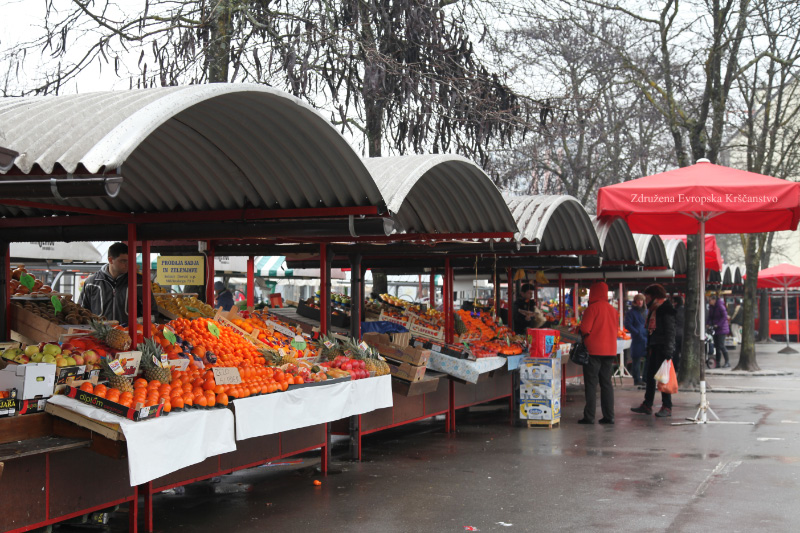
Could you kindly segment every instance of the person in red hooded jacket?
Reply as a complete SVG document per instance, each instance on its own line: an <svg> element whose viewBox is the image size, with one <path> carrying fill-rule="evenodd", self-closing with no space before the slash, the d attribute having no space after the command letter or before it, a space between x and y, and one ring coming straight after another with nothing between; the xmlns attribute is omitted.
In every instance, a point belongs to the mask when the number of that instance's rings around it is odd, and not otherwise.
<svg viewBox="0 0 800 533"><path fill-rule="evenodd" d="M608 285L602 281L594 284L590 287L589 304L585 311L581 320L580 331L584 337L583 341L590 355L589 362L584 368L584 377L586 401L583 418L577 421L582 424L593 424L596 410L596 391L599 380L601 395L601 408L603 416L599 422L603 424L614 424L614 401L612 379L613 367L616 361L618 321L617 311L608 301Z"/></svg>

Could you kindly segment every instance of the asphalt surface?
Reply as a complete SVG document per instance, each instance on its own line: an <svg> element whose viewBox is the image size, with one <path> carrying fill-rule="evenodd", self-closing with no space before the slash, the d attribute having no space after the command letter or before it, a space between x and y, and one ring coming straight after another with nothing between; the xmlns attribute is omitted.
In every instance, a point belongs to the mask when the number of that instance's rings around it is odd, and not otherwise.
<svg viewBox="0 0 800 533"><path fill-rule="evenodd" d="M297 463L257 468L223 477L218 483L203 482L188 486L183 494L159 494L154 499L155 531L227 532L300 531L404 532L515 531L569 531L704 532L799 531L800 515L800 355L778 355L779 345L758 346L761 369L787 372L779 376L751 376L729 371L708 377L711 392L711 406L723 421L755 422L751 425L718 424L674 426L670 424L694 415L700 394L686 391L675 396L672 420L630 413L629 408L640 403L644 393L627 381L615 389L616 425L577 425L583 409L583 387L571 386L563 410L562 427L553 430L512 426L508 422L507 404L474 408L469 412L459 412L456 435L443 433L443 420L424 422L365 437L363 463L347 461L345 446L334 447L334 473L321 477L316 454L304 456ZM112 531L127 531L127 515L118 511L112 521Z"/></svg>

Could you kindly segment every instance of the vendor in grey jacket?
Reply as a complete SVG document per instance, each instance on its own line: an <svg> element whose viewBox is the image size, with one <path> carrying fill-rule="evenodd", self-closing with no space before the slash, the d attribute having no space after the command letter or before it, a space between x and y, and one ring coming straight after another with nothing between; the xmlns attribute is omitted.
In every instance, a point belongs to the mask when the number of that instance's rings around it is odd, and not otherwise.
<svg viewBox="0 0 800 533"><path fill-rule="evenodd" d="M78 304L97 315L102 316L109 320L116 320L122 325L127 325L128 321L128 246L123 243L115 243L108 248L108 264L104 265L101 270L88 277L85 283ZM137 274L137 292L138 296L137 307L138 316L142 316L142 276ZM151 293L151 308L154 312L157 304Z"/></svg>

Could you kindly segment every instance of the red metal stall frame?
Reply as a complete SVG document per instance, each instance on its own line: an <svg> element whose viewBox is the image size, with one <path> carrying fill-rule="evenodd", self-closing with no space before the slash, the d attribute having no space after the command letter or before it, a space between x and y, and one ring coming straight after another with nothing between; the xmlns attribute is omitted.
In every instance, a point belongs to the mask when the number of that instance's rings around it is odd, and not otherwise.
<svg viewBox="0 0 800 533"><path fill-rule="evenodd" d="M248 310L254 308L254 292L255 276L254 274L255 258L253 255L249 255L247 261L247 286L246 303Z"/></svg>

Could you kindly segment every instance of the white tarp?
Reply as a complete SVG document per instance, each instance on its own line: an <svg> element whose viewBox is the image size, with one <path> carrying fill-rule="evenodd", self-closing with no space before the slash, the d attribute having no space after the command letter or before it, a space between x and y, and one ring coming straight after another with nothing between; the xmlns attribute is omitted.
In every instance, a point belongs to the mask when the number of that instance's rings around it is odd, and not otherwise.
<svg viewBox="0 0 800 533"><path fill-rule="evenodd" d="M173 413L158 418L134 422L62 395L57 395L48 399L48 402L71 410L89 418L103 422L118 424L127 442L127 451L131 486L139 485L202 461L209 457L235 451L233 412L227 409L193 410Z"/></svg>
<svg viewBox="0 0 800 533"><path fill-rule="evenodd" d="M366 413L378 409L392 406L391 375L297 389L277 394L264 395L236 400L234 408L236 423L236 439L240 441L247 439L339 420L353 415ZM270 416L277 413L281 416Z"/></svg>
<svg viewBox="0 0 800 533"><path fill-rule="evenodd" d="M102 252L91 242L33 242L29 243L10 243L10 255L13 260L18 258L62 261L95 263L106 262L104 254L107 250L107 245Z"/></svg>

